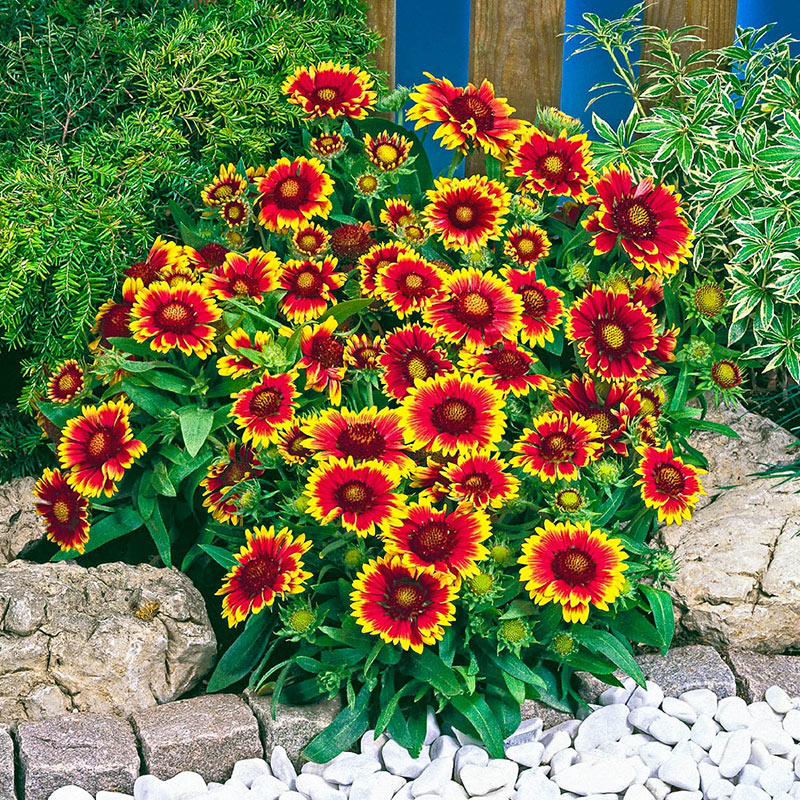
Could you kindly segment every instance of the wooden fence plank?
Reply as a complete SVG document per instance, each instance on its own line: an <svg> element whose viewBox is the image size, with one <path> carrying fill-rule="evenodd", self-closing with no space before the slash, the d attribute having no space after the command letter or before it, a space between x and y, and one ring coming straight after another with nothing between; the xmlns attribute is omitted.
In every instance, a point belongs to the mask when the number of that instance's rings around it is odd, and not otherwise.
<svg viewBox="0 0 800 800"><path fill-rule="evenodd" d="M395 84L396 49L396 0L370 0L367 4L367 19L369 26L383 38L383 43L375 53L375 59L379 68L387 73L387 81L389 89L393 89Z"/></svg>
<svg viewBox="0 0 800 800"><path fill-rule="evenodd" d="M657 0L645 10L644 21L648 24L672 30L687 25L700 25L705 30L699 30L695 33L704 39L704 44L696 43L688 51L704 48L711 49L727 46L733 42L735 33L737 10L737 0Z"/></svg>

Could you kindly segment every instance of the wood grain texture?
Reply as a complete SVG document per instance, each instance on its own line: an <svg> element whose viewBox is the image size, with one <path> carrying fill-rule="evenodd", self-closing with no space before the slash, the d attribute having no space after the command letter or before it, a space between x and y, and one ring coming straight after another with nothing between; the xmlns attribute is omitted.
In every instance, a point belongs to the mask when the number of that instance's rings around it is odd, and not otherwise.
<svg viewBox="0 0 800 800"><path fill-rule="evenodd" d="M395 84L396 44L396 5L395 0L367 0L367 20L369 27L382 37L383 43L374 54L377 66L387 74L387 82L389 89L393 89Z"/></svg>
<svg viewBox="0 0 800 800"><path fill-rule="evenodd" d="M505 96L516 110L515 116L530 120L534 118L537 104L560 106L565 16L565 0L472 0L471 8L469 76L472 82L478 84L485 78L493 82L497 95Z"/></svg>
<svg viewBox="0 0 800 800"><path fill-rule="evenodd" d="M714 49L731 44L734 39L736 22L737 0L656 0L645 10L644 23L672 30L687 25L697 25L703 27L695 33L704 39L704 44L693 43L688 52L701 48Z"/></svg>

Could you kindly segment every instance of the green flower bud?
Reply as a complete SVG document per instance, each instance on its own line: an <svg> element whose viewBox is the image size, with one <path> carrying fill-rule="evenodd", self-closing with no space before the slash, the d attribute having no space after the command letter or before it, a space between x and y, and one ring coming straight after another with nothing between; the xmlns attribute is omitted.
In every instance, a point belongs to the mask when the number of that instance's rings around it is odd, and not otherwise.
<svg viewBox="0 0 800 800"><path fill-rule="evenodd" d="M475 595L482 596L489 594L494 587L495 583L494 578L489 573L480 572L469 579L468 584L470 589Z"/></svg>
<svg viewBox="0 0 800 800"><path fill-rule="evenodd" d="M292 629L299 633L307 633L313 625L315 620L313 613L304 607L293 611L289 618L289 624Z"/></svg>
<svg viewBox="0 0 800 800"><path fill-rule="evenodd" d="M571 654L577 647L577 642L574 636L566 632L562 632L555 635L551 641L550 648L556 653L561 656L566 656Z"/></svg>
<svg viewBox="0 0 800 800"><path fill-rule="evenodd" d="M511 556L511 551L506 545L494 545L490 551L490 556L497 564L502 565L508 562Z"/></svg>
<svg viewBox="0 0 800 800"><path fill-rule="evenodd" d="M506 641L513 644L517 644L524 640L528 633L526 625L519 619L514 619L503 622L499 630L500 637Z"/></svg>
<svg viewBox="0 0 800 800"><path fill-rule="evenodd" d="M346 566L353 569L357 568L363 565L364 561L364 554L357 548L350 548L344 554L343 559Z"/></svg>

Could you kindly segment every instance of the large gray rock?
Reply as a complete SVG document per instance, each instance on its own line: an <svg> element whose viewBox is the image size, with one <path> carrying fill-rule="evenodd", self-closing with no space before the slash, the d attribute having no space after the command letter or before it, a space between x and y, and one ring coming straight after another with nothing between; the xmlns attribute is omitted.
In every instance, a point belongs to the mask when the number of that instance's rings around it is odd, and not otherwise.
<svg viewBox="0 0 800 800"><path fill-rule="evenodd" d="M800 695L800 656L768 655L735 649L731 649L727 655L740 688L740 694L749 702L764 700L764 695L769 686L778 685L791 695L796 696Z"/></svg>
<svg viewBox="0 0 800 800"><path fill-rule="evenodd" d="M112 563L88 569L73 563L35 564L16 560L0 570L0 719L6 722L41 719L74 711L124 714L174 699L196 685L213 664L217 643L201 596L188 578L176 570ZM149 615L135 616L150 602Z"/></svg>
<svg viewBox="0 0 800 800"><path fill-rule="evenodd" d="M183 771L198 772L208 781L224 782L228 779L236 762L244 759L262 758L264 753L260 739L257 721L247 704L240 698L233 695L206 695L174 702L138 712L131 717L140 742L143 762L147 772L161 779L167 779Z"/></svg>
<svg viewBox="0 0 800 800"><path fill-rule="evenodd" d="M134 735L129 722L119 718L86 713L77 713L44 721L19 723L16 734L19 750L20 783L25 800L47 800L52 792L64 785L78 785L93 795L100 791L109 790L131 793L135 781L139 774L139 756Z"/></svg>
<svg viewBox="0 0 800 800"><path fill-rule="evenodd" d="M710 473L702 478L709 497L702 498L692 519L680 525L664 526L659 533L664 546L674 550L681 566L678 578L671 587L682 626L704 642L720 647L735 647L769 653L800 648L800 539L795 535L800 528L800 480L785 481L754 476L769 465L792 461L791 448L798 443L790 434L767 419L737 408L711 410L708 419L730 425L741 437L733 440L713 432L699 432L691 442L708 457Z"/></svg>
<svg viewBox="0 0 800 800"><path fill-rule="evenodd" d="M572 715L553 708L537 700L528 699L521 705L521 719L523 720L538 718L542 720L543 728L547 729L572 718ZM608 688L604 684L603 688Z"/></svg>
<svg viewBox="0 0 800 800"><path fill-rule="evenodd" d="M36 480L32 476L14 479L0 486L0 565L6 564L22 555L26 550L46 536L42 518L35 512L33 490Z"/></svg>
<svg viewBox="0 0 800 800"><path fill-rule="evenodd" d="M272 696L258 696L248 688L245 692L245 698L257 718L265 751L269 753L277 745L282 745L293 763L298 769L303 760L300 756L301 751L314 737L328 726L342 709L343 705L340 697L304 706L277 705L276 718L272 718L271 708Z"/></svg>
<svg viewBox="0 0 800 800"><path fill-rule="evenodd" d="M5 726L0 725L0 800L16 800L15 787L15 758L14 745L9 732Z"/></svg>

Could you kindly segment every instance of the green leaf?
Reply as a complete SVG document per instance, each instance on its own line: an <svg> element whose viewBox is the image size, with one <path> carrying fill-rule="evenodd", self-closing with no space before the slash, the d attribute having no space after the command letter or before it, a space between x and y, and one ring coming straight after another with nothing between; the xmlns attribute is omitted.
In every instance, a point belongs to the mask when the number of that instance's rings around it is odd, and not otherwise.
<svg viewBox="0 0 800 800"><path fill-rule="evenodd" d="M644 675L628 649L613 635L606 631L584 627L578 630L576 626L574 633L581 643L591 651L605 656L621 669L633 678L640 686L644 687L645 683Z"/></svg>
<svg viewBox="0 0 800 800"><path fill-rule="evenodd" d="M141 527L145 523L137 511L129 507L124 507L92 524L89 539L85 546L85 553L90 552ZM69 551L60 551L52 557L51 561L62 561L76 558L81 554L74 550Z"/></svg>
<svg viewBox="0 0 800 800"><path fill-rule="evenodd" d="M357 314L374 302L374 298L359 298L361 299L348 300L329 307L326 312L317 319L315 324L320 324L332 316L339 324L348 318Z"/></svg>
<svg viewBox="0 0 800 800"><path fill-rule="evenodd" d="M445 664L438 655L426 649L420 654L414 654L412 661L413 666L411 672L416 678L424 683L428 683L441 693L447 696L456 695L463 691L463 687L454 670Z"/></svg>
<svg viewBox="0 0 800 800"><path fill-rule="evenodd" d="M160 460L156 460L151 470L151 477L152 485L156 492L164 496L173 498L177 496L176 490L170 479L168 471L164 461Z"/></svg>
<svg viewBox="0 0 800 800"><path fill-rule="evenodd" d="M214 414L212 410L195 406L184 406L178 411L183 441L190 456L194 457L205 442L213 426Z"/></svg>
<svg viewBox="0 0 800 800"><path fill-rule="evenodd" d="M158 500L154 503L152 515L145 520L145 524L149 531L163 563L168 567L172 567L171 554L171 540L170 533L167 529L163 520Z"/></svg>
<svg viewBox="0 0 800 800"><path fill-rule="evenodd" d="M331 723L308 744L302 752L304 758L317 763L325 763L348 748L365 733L369 725L368 704L370 697L370 690L363 685L356 697L354 706L344 708Z"/></svg>
<svg viewBox="0 0 800 800"><path fill-rule="evenodd" d="M664 639L660 633L644 616L641 612L635 609L617 613L614 619L614 627L628 639L634 642L660 648L664 647Z"/></svg>
<svg viewBox="0 0 800 800"><path fill-rule="evenodd" d="M675 410L680 410L685 406L688 394L690 379L689 367L688 363L684 363L681 367L681 369L675 391L670 405L670 409Z"/></svg>
<svg viewBox="0 0 800 800"><path fill-rule="evenodd" d="M273 617L265 610L260 613L254 614L249 618L242 632L220 659L207 685L207 692L211 693L220 691L235 683L244 677L256 666L268 645L270 632L274 623Z"/></svg>
<svg viewBox="0 0 800 800"><path fill-rule="evenodd" d="M215 561L219 565L226 569L230 569L238 563L234 555L224 548L208 544L201 543L197 546Z"/></svg>
<svg viewBox="0 0 800 800"><path fill-rule="evenodd" d="M487 649L486 654L493 663L504 672L505 672L533 687L541 690L547 688L541 677L534 672L517 657L511 653L505 652L497 654Z"/></svg>
<svg viewBox="0 0 800 800"><path fill-rule="evenodd" d="M662 638L663 642L661 649L662 655L666 653L670 646L674 635L675 625L674 611L672 599L667 592L648 585L643 584L638 587L647 600L653 615L654 623Z"/></svg>
<svg viewBox="0 0 800 800"><path fill-rule="evenodd" d="M492 758L505 758L503 735L502 730L497 720L483 696L474 694L472 695L458 695L451 698L451 705L469 721L490 754Z"/></svg>
<svg viewBox="0 0 800 800"><path fill-rule="evenodd" d="M80 413L80 409L73 406L63 406L43 401L38 401L36 407L43 415L47 419L60 429L72 418Z"/></svg>

